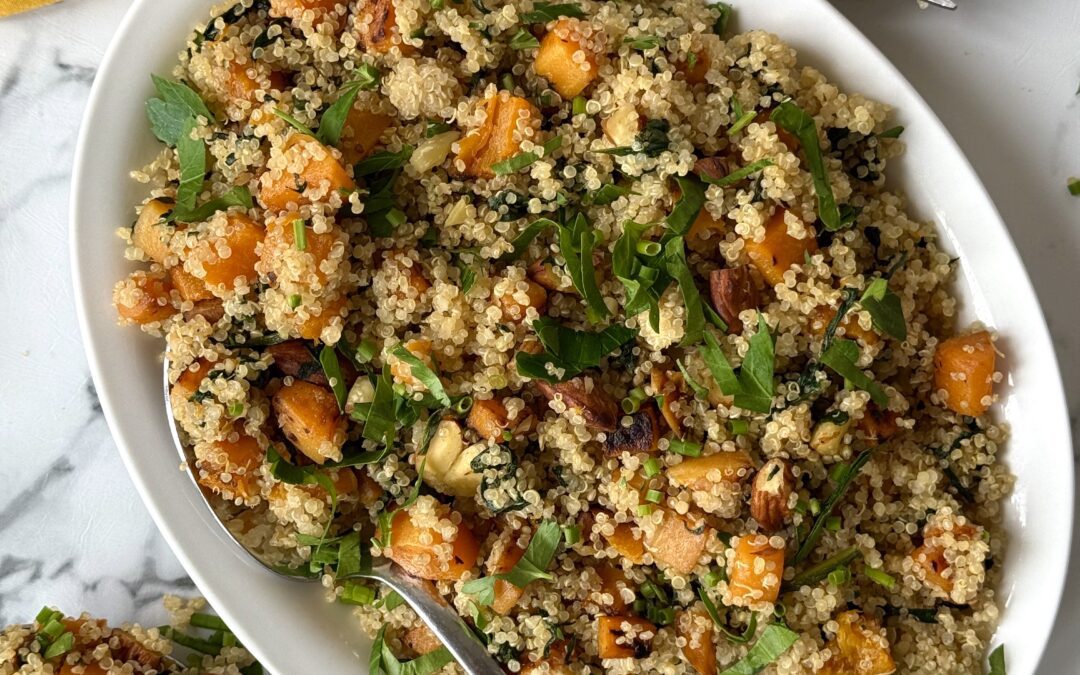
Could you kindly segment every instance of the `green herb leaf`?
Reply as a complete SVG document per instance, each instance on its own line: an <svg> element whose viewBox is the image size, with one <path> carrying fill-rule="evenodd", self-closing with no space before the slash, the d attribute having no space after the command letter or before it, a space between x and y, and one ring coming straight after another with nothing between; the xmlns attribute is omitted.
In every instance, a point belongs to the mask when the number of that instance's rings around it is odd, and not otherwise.
<svg viewBox="0 0 1080 675"><path fill-rule="evenodd" d="M515 50L522 50L538 48L540 45L539 40L531 33L522 27L509 41L509 46Z"/></svg>
<svg viewBox="0 0 1080 675"><path fill-rule="evenodd" d="M707 400L708 396L708 390L691 376L680 359L676 359L676 364L678 369L683 376L684 380L691 388L694 392L696 397L703 400Z"/></svg>
<svg viewBox="0 0 1080 675"><path fill-rule="evenodd" d="M816 125L812 117L792 101L788 100L781 103L771 114L771 120L798 139L803 150L813 182L818 205L818 215L827 230L832 231L839 230L843 226L840 213L829 180L817 134Z"/></svg>
<svg viewBox="0 0 1080 675"><path fill-rule="evenodd" d="M199 95L184 83L168 80L152 74L151 77L155 87L162 98L165 102L179 106L186 110L191 116L201 116L211 123L215 118Z"/></svg>
<svg viewBox="0 0 1080 675"><path fill-rule="evenodd" d="M718 11L718 16L713 25L713 32L717 35L723 37L727 30L731 17L733 13L733 9L731 5L725 2L717 2L709 6Z"/></svg>
<svg viewBox="0 0 1080 675"><path fill-rule="evenodd" d="M278 108L274 108L272 111L275 115L283 120L288 124L301 133L313 137L317 135L309 127L298 120L290 114Z"/></svg>
<svg viewBox="0 0 1080 675"><path fill-rule="evenodd" d="M463 295L467 295L475 283L476 277L476 271L474 268L459 261L458 265L460 276L460 290Z"/></svg>
<svg viewBox="0 0 1080 675"><path fill-rule="evenodd" d="M627 221L623 225L623 233L616 242L612 257L612 271L626 289L626 298L624 304L624 310L627 316L634 316L648 308L653 329L659 331L659 298L672 280L662 268L660 261L644 259L638 251L643 233L653 226Z"/></svg>
<svg viewBox="0 0 1080 675"><path fill-rule="evenodd" d="M437 120L433 121L429 120L425 127L425 138L431 138L433 137L449 131L453 128L450 124Z"/></svg>
<svg viewBox="0 0 1080 675"><path fill-rule="evenodd" d="M188 223L198 223L208 219L217 212L236 206L251 209L254 205L250 192L246 186L237 186L218 197L210 200L199 206L189 210L181 209L179 205L175 206L164 219L166 223L176 221Z"/></svg>
<svg viewBox="0 0 1080 675"><path fill-rule="evenodd" d="M796 642L799 637L797 633L780 624L774 623L766 627L757 641L750 649L744 658L722 671L719 675L756 675L774 661Z"/></svg>
<svg viewBox="0 0 1080 675"><path fill-rule="evenodd" d="M884 407L888 405L889 401L888 397L881 386L862 371L856 364L860 351L856 342L850 340L842 339L833 342L820 356L820 362L849 381L857 387L869 393L873 401L878 405Z"/></svg>
<svg viewBox="0 0 1080 675"><path fill-rule="evenodd" d="M903 132L905 128L899 125L891 128L877 135L880 138L893 138L891 139L899 138Z"/></svg>
<svg viewBox="0 0 1080 675"><path fill-rule="evenodd" d="M700 180L693 176L680 176L675 179L682 195L672 211L665 220L668 229L676 235L685 235L689 230L698 216L705 202L705 189Z"/></svg>
<svg viewBox="0 0 1080 675"><path fill-rule="evenodd" d="M376 68L368 64L361 64L355 73L355 77L340 88L337 99L322 115L316 138L325 145L336 146L340 140L341 134L350 111L360 91L374 88L379 83L380 73Z"/></svg>
<svg viewBox="0 0 1080 675"><path fill-rule="evenodd" d="M437 649L415 659L405 662L399 661L386 643L385 638L386 625L380 629L372 648L369 663L369 675L429 675L441 669L454 660L452 655L446 647L442 646Z"/></svg>
<svg viewBox="0 0 1080 675"><path fill-rule="evenodd" d="M390 350L391 354L408 365L412 376L421 382L442 406L449 406L451 402L439 377L426 363L407 350L403 344L399 343Z"/></svg>
<svg viewBox="0 0 1080 675"><path fill-rule="evenodd" d="M499 176L517 172L531 165L541 158L537 153L530 151L526 151L518 154L506 160L494 163L491 167L494 174ZM542 144L544 158L548 157L562 145L562 136L556 136Z"/></svg>
<svg viewBox="0 0 1080 675"><path fill-rule="evenodd" d="M1080 196L1080 178L1069 178L1067 185L1070 195L1076 196Z"/></svg>
<svg viewBox="0 0 1080 675"><path fill-rule="evenodd" d="M699 350L714 379L724 395L731 396L743 393L742 385L729 362L725 356L715 336L710 332L705 332L704 337L705 344Z"/></svg>
<svg viewBox="0 0 1080 675"><path fill-rule="evenodd" d="M402 167L410 158L414 149L412 146L405 145L401 150L396 152L388 151L382 151L374 154L356 164L354 168L355 177L361 177Z"/></svg>
<svg viewBox="0 0 1080 675"><path fill-rule="evenodd" d="M544 230L549 227L559 228L559 224L552 220L546 218L542 218L535 221L525 228L512 242L512 250L500 257L499 261L505 263L516 261L526 252L534 239Z"/></svg>
<svg viewBox="0 0 1080 675"><path fill-rule="evenodd" d="M699 177L708 184L725 187L739 182L768 166L772 166L775 163L770 159L762 159L738 169L719 179L713 179L706 175L699 174Z"/></svg>
<svg viewBox="0 0 1080 675"><path fill-rule="evenodd" d="M861 555L857 547L849 547L813 566L797 574L789 581L783 584L785 590L797 590L805 586L812 586L824 579L835 570L850 564Z"/></svg>
<svg viewBox="0 0 1080 675"><path fill-rule="evenodd" d="M176 194L176 208L183 210L190 210L194 208L197 197L201 191L205 174L205 164L206 154L205 145L202 139L194 139L190 136L198 126L197 118L190 116L177 140L176 148L180 169L180 179Z"/></svg>
<svg viewBox="0 0 1080 675"><path fill-rule="evenodd" d="M600 206L608 205L616 201L618 198L634 194L631 189L627 187L623 187L613 184L605 184L598 190L586 197L586 199L591 205Z"/></svg>
<svg viewBox="0 0 1080 675"><path fill-rule="evenodd" d="M632 49L645 51L659 47L660 43L660 39L654 35L640 35L638 36L628 36L623 38L623 44L630 46Z"/></svg>
<svg viewBox="0 0 1080 675"><path fill-rule="evenodd" d="M563 16L577 18L581 18L585 16L584 11L578 3L550 3L541 1L535 3L532 11L524 13L521 18L524 23L547 23Z"/></svg>
<svg viewBox="0 0 1080 675"><path fill-rule="evenodd" d="M562 528L555 521L544 521L536 530L520 560L507 572L468 581L462 587L463 592L473 595L475 602L482 606L490 606L494 601L496 580L503 580L523 589L531 582L538 579L550 580L552 576L547 571L558 549L562 535Z"/></svg>
<svg viewBox="0 0 1080 675"><path fill-rule="evenodd" d="M632 146L619 146L594 151L601 154L608 154L616 156L626 156L636 154L644 154L648 157L653 158L657 157L669 148L670 142L668 135L670 128L670 124L667 120L660 119L647 121L643 130L639 132Z"/></svg>
<svg viewBox="0 0 1080 675"><path fill-rule="evenodd" d="M751 613L751 618L742 634L735 633L731 632L727 626L722 620L716 606L708 595L705 587L697 585L697 593L702 602L705 606L707 612L714 623L728 641L733 644L746 644L750 642L756 632L757 622L757 617L756 613Z"/></svg>
<svg viewBox="0 0 1080 675"><path fill-rule="evenodd" d="M566 262L566 268L575 288L579 291L586 304L589 321L595 323L607 317L609 312L597 285L593 257L593 253L598 236L582 213L577 213L571 220L569 225L558 225L561 252Z"/></svg>
<svg viewBox="0 0 1080 675"><path fill-rule="evenodd" d="M331 385L339 410L344 411L347 394L344 379L335 347L330 345L324 345L320 352L319 359L323 371Z"/></svg>
<svg viewBox="0 0 1080 675"><path fill-rule="evenodd" d="M596 367L604 357L636 337L637 331L619 324L611 325L599 332L580 331L564 327L547 316L534 321L532 325L545 350L542 354L516 353L515 360L518 371L522 376L551 382L566 381L588 368ZM549 372L548 365L564 370L560 378Z"/></svg>
<svg viewBox="0 0 1080 675"><path fill-rule="evenodd" d="M692 272L687 263L685 255L684 242L682 236L677 236L668 240L664 247L663 260L665 272L678 283L682 295L686 313L685 330L681 346L688 346L701 341L705 327L705 317L699 292Z"/></svg>
<svg viewBox="0 0 1080 675"><path fill-rule="evenodd" d="M989 675L1006 675L1006 669L1004 645L1000 645L992 651L989 657Z"/></svg>
<svg viewBox="0 0 1080 675"><path fill-rule="evenodd" d="M847 469L839 478L833 491L823 503L807 536L798 549L792 561L794 563L798 563L806 559L813 550L822 535L826 520L837 506L854 479L871 457L871 450L866 450L859 454Z"/></svg>
<svg viewBox="0 0 1080 675"><path fill-rule="evenodd" d="M888 281L884 278L878 278L869 284L862 296L860 303L870 314L874 325L878 330L902 341L907 338L907 328L900 298L888 288Z"/></svg>
<svg viewBox="0 0 1080 675"><path fill-rule="evenodd" d="M170 146L175 146L191 115L189 110L181 105L165 101L159 98L150 98L145 104L147 116L151 126L151 130L158 139Z"/></svg>
<svg viewBox="0 0 1080 675"><path fill-rule="evenodd" d="M388 365L384 364L381 374L377 380L373 398L366 411L365 423L362 432L363 438L390 446L396 433L396 422L394 402L393 384Z"/></svg>
<svg viewBox="0 0 1080 675"><path fill-rule="evenodd" d="M763 315L758 313L758 331L749 340L749 349L740 368L739 377L744 393L735 395L735 404L746 409L769 413L774 391L774 376L775 360L773 340Z"/></svg>

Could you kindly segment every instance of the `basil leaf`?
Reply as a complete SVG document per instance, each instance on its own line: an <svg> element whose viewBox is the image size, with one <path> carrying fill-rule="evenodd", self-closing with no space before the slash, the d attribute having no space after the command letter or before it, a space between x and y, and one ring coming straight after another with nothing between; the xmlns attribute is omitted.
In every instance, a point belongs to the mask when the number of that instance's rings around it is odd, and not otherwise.
<svg viewBox="0 0 1080 675"><path fill-rule="evenodd" d="M870 313L874 327L902 342L907 338L907 328L900 298L888 288L888 281L883 278L878 278L869 284L860 301L861 306Z"/></svg>
<svg viewBox="0 0 1080 675"><path fill-rule="evenodd" d="M705 318L700 296L693 274L688 265L685 256L684 241L681 235L668 240L664 247L663 260L666 273L678 283L683 299L686 315L686 319L684 337L680 344L685 347L701 341L705 326Z"/></svg>
<svg viewBox="0 0 1080 675"><path fill-rule="evenodd" d="M339 542L336 569L336 579L343 580L360 575L371 568L371 559L370 555L363 546L359 532L353 531L343 537Z"/></svg>
<svg viewBox="0 0 1080 675"><path fill-rule="evenodd" d="M856 364L860 351L855 341L841 339L835 341L820 355L820 361L825 365L857 387L869 393L873 402L885 408L890 400L880 385L865 374Z"/></svg>
<svg viewBox="0 0 1080 675"><path fill-rule="evenodd" d="M542 218L535 221L528 226L513 240L512 245L513 249L499 258L499 262L509 263L517 260L526 252L534 239L545 229L549 227L554 227L558 228L559 224L554 221L547 218Z"/></svg>
<svg viewBox="0 0 1080 675"><path fill-rule="evenodd" d="M1000 645L992 651L989 657L989 675L1006 675L1006 669L1004 645Z"/></svg>
<svg viewBox="0 0 1080 675"><path fill-rule="evenodd" d="M198 126L197 120L193 115L187 121L177 140L176 149L180 170L180 179L176 195L176 208L183 210L190 210L194 208L197 197L201 191L205 175L205 166L206 152L203 140L191 138L191 134Z"/></svg>
<svg viewBox="0 0 1080 675"><path fill-rule="evenodd" d="M218 197L210 200L192 210L185 210L176 205L164 218L165 222L179 221L189 223L195 223L205 221L218 211L226 210L231 207L238 206L248 209L252 209L254 205L249 189L244 186L237 186Z"/></svg>
<svg viewBox="0 0 1080 675"><path fill-rule="evenodd" d="M765 158L754 162L734 171L723 177L718 179L714 179L699 173L699 177L705 182L709 184L724 187L737 183L768 166L771 166L775 163L770 159Z"/></svg>
<svg viewBox="0 0 1080 675"><path fill-rule="evenodd" d="M781 103L770 115L771 120L798 139L803 150L813 182L818 205L818 215L827 230L832 231L839 230L843 226L840 213L829 180L818 138L816 124L811 116L789 99Z"/></svg>
<svg viewBox="0 0 1080 675"><path fill-rule="evenodd" d="M309 127L298 120L290 114L278 108L274 108L272 111L273 113L295 129L305 135L315 137L316 135Z"/></svg>
<svg viewBox="0 0 1080 675"><path fill-rule="evenodd" d="M547 23L564 16L576 18L581 18L585 16L584 11L578 3L550 3L541 1L535 3L532 11L524 13L520 19L525 23Z"/></svg>
<svg viewBox="0 0 1080 675"><path fill-rule="evenodd" d="M377 85L380 77L379 71L371 65L363 64L357 69L355 78L340 88L338 98L322 115L316 138L324 145L337 146L347 118L360 91L370 89Z"/></svg>
<svg viewBox="0 0 1080 675"><path fill-rule="evenodd" d="M371 656L369 660L369 675L429 675L439 670L454 660L452 655L446 647L442 646L415 659L405 662L399 661L386 643L385 638L386 625L380 629L372 648Z"/></svg>
<svg viewBox="0 0 1080 675"><path fill-rule="evenodd" d="M781 655L797 641L799 637L797 633L777 623L773 623L766 627L757 641L750 649L744 658L722 671L719 675L755 675L764 669Z"/></svg>
<svg viewBox="0 0 1080 675"><path fill-rule="evenodd" d="M152 74L151 77L155 87L162 98L165 102L184 108L191 116L201 116L211 123L215 118L199 95L184 83L168 80Z"/></svg>
<svg viewBox="0 0 1080 675"><path fill-rule="evenodd" d="M160 140L170 146L175 146L191 115L187 108L181 105L165 101L159 98L150 98L145 104L147 116L151 126L152 133Z"/></svg>
<svg viewBox="0 0 1080 675"><path fill-rule="evenodd" d="M693 176L688 175L675 178L681 193L680 199L665 221L669 230L677 235L685 235L689 230L698 216L705 202L705 189L700 180Z"/></svg>
<svg viewBox="0 0 1080 675"><path fill-rule="evenodd" d="M320 351L319 360L324 373L329 381L340 411L344 411L347 395L344 379L336 351L335 347L326 344Z"/></svg>
<svg viewBox="0 0 1080 675"><path fill-rule="evenodd" d="M541 158L537 153L531 151L527 151L518 154L508 159L492 164L491 168L494 174L499 176L517 172L531 165ZM562 136L556 136L542 144L543 152L543 157L548 157L562 145Z"/></svg>
<svg viewBox="0 0 1080 675"><path fill-rule="evenodd" d="M356 164L354 168L355 177L361 177L384 171L400 168L408 161L412 154L414 147L406 145L399 152L383 151L374 154Z"/></svg>
<svg viewBox="0 0 1080 675"><path fill-rule="evenodd" d="M538 48L540 44L538 39L528 31L522 28L508 41L510 48L516 50L522 50Z"/></svg>
<svg viewBox="0 0 1080 675"><path fill-rule="evenodd" d="M518 371L522 376L551 382L564 381L573 377L588 368L596 367L604 357L636 337L637 331L618 324L611 325L597 333L576 330L564 327L548 317L543 317L534 321L532 325L545 350L542 354L516 353L515 360ZM557 377L548 371L548 365L564 370L562 377Z"/></svg>
<svg viewBox="0 0 1080 675"><path fill-rule="evenodd" d="M871 450L864 450L841 474L837 479L835 488L822 505L821 509L805 539L800 546L792 560L793 563L798 563L807 558L820 539L825 522L832 513L858 473L871 457Z"/></svg>
<svg viewBox="0 0 1080 675"><path fill-rule="evenodd" d="M390 350L391 354L408 365L412 376L421 382L438 402L444 407L450 405L450 399L439 377L427 364L407 350L402 343L399 343Z"/></svg>

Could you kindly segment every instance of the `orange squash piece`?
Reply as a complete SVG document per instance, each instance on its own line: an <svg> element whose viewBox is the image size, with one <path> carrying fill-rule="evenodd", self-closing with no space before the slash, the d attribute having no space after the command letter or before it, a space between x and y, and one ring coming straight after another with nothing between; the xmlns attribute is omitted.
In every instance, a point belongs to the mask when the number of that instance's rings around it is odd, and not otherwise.
<svg viewBox="0 0 1080 675"><path fill-rule="evenodd" d="M612 597L612 601L606 607L617 614L623 612L627 606L621 592L622 588L632 588L622 568L606 564L601 564L594 569L600 578L600 590Z"/></svg>
<svg viewBox="0 0 1080 675"><path fill-rule="evenodd" d="M479 545L471 530L463 524L458 525L452 544L451 560L443 562L437 558L435 549L446 542L441 533L431 528L416 527L406 509L396 512L391 524L391 545L387 555L410 574L424 579L435 580L458 580L476 566ZM444 506L444 513L449 513L449 508Z"/></svg>
<svg viewBox="0 0 1080 675"><path fill-rule="evenodd" d="M172 285L163 271L136 271L125 280L118 283L114 290L113 300L118 313L122 319L142 325L166 320L177 312L171 301Z"/></svg>
<svg viewBox="0 0 1080 675"><path fill-rule="evenodd" d="M802 239L797 239L788 234L785 218L786 210L779 207L765 224L765 235L763 241L746 240L745 247L749 259L771 286L782 282L784 273L794 264L804 264L805 256L817 251L817 242L811 229L807 228L807 235Z"/></svg>
<svg viewBox="0 0 1080 675"><path fill-rule="evenodd" d="M705 82L710 68L709 58L709 54L705 48L692 53L687 59L676 64L676 70L684 75L686 82L691 85L697 85Z"/></svg>
<svg viewBox="0 0 1080 675"><path fill-rule="evenodd" d="M741 537L735 549L734 561L730 563L728 587L732 598L732 605L749 606L762 602L775 602L779 594L784 570L784 549L772 547L770 538L764 535L747 534Z"/></svg>
<svg viewBox="0 0 1080 675"><path fill-rule="evenodd" d="M254 267L258 259L257 248L265 236L265 230L245 215L241 213L232 213L227 216L226 228L221 238L208 238L201 241L189 252L186 265L189 270L194 266L200 265L205 273L201 280L213 291L230 290L236 287L238 278L242 278L250 287L259 279ZM227 248L228 257L221 257L220 252Z"/></svg>
<svg viewBox="0 0 1080 675"><path fill-rule="evenodd" d="M826 645L833 655L820 671L818 675L890 675L896 671L896 665L891 655L889 643L881 634L878 621L855 610L849 610L836 617L838 628L836 636Z"/></svg>
<svg viewBox="0 0 1080 675"><path fill-rule="evenodd" d="M402 54L406 56L415 52L415 48L400 41L400 37L396 22L396 10L393 0L362 0L354 22L354 33L362 47L367 51L382 53L388 52L396 43Z"/></svg>
<svg viewBox="0 0 1080 675"><path fill-rule="evenodd" d="M382 133L392 122L393 118L386 114L374 112L354 106L349 112L344 123L340 140L338 144L347 164L355 164L372 152L377 145Z"/></svg>
<svg viewBox="0 0 1080 675"><path fill-rule="evenodd" d="M333 13L340 0L270 0L269 15L276 18L287 18L293 21L301 19L304 13L309 10L313 12L317 22L328 15Z"/></svg>
<svg viewBox="0 0 1080 675"><path fill-rule="evenodd" d="M454 163L463 163L462 174L475 177L493 177L492 165L518 154L525 129L539 125L539 111L526 99L509 95L504 92L487 99L485 120L479 128L472 130L459 141L459 149Z"/></svg>
<svg viewBox="0 0 1080 675"><path fill-rule="evenodd" d="M292 212L269 220L267 224L265 240L259 254L263 273L275 268L275 264L281 257L283 253L294 251L296 244L295 222L302 219L298 213ZM345 241L341 231L338 227L332 226L325 232L317 233L304 221L304 237L305 247L303 253L312 258L313 272L319 284L324 284L327 278L322 263L328 259L336 245Z"/></svg>
<svg viewBox="0 0 1080 675"><path fill-rule="evenodd" d="M667 477L673 484L695 490L709 490L714 482L738 482L750 475L753 468L753 461L745 451L723 451L707 456L686 459L677 465L667 469Z"/></svg>
<svg viewBox="0 0 1080 675"><path fill-rule="evenodd" d="M967 335L955 337L939 342L934 357L934 385L936 390L944 390L946 394L944 405L951 410L963 415L978 416L986 412L990 402L984 400L993 394L993 376L995 368L996 354L990 335L986 330Z"/></svg>
<svg viewBox="0 0 1080 675"><path fill-rule="evenodd" d="M877 332L872 329L864 329L860 324L856 316L849 314L841 321L840 326L843 330L843 337L857 340L867 346L874 346L880 343L881 339ZM836 314L836 309L822 305L815 308L812 312L809 325L810 333L819 337L823 336Z"/></svg>
<svg viewBox="0 0 1080 675"><path fill-rule="evenodd" d="M300 163L301 167L297 173L285 171L266 171L260 178L259 200L266 209L277 212L312 203L312 199L324 200L334 191L355 189L355 184L332 150L312 137L301 133L293 133L285 143L283 152L289 164Z"/></svg>
<svg viewBox="0 0 1080 675"><path fill-rule="evenodd" d="M501 615L506 615L513 609L525 591L510 582L500 579L495 582L494 591L495 597L491 607L494 612ZM489 574L499 574L508 572L514 567L524 554L524 550L515 544L509 542L502 550L498 556L493 556L489 564Z"/></svg>
<svg viewBox="0 0 1080 675"><path fill-rule="evenodd" d="M689 574L697 565L706 544L706 528L704 522L693 522L687 517L679 514L672 510L667 510L662 521L653 532L647 542L647 546L654 559L662 568L671 569L681 574Z"/></svg>
<svg viewBox="0 0 1080 675"><path fill-rule="evenodd" d="M598 73L597 56L590 48L583 46L578 32L579 22L572 19L560 19L544 37L541 42L534 61L534 69L536 73L550 82L552 86L565 100L578 95L595 79ZM575 56L580 51L584 56L583 60L575 60Z"/></svg>
<svg viewBox="0 0 1080 675"><path fill-rule="evenodd" d="M693 251L704 256L714 256L719 253L719 244L724 238L727 227L722 220L715 219L706 208L702 208L686 236L686 245Z"/></svg>
<svg viewBox="0 0 1080 675"><path fill-rule="evenodd" d="M322 332L335 319L343 316L347 307L347 298L343 295L337 295L321 301L321 313L313 314L302 321L298 329L299 336L308 340L316 340L321 339Z"/></svg>
<svg viewBox="0 0 1080 675"><path fill-rule="evenodd" d="M202 381L211 369L211 363L203 358L195 363L193 369L189 367L181 372L171 389L170 394L174 407L187 400L200 388Z"/></svg>
<svg viewBox="0 0 1080 675"><path fill-rule="evenodd" d="M141 250L152 260L164 265L171 254L169 247L169 227L161 219L175 206L155 198L144 205L132 230L132 243Z"/></svg>
<svg viewBox="0 0 1080 675"><path fill-rule="evenodd" d="M412 652L418 656L422 656L440 648L443 645L426 624L421 624L406 631L402 638L404 643Z"/></svg>
<svg viewBox="0 0 1080 675"><path fill-rule="evenodd" d="M600 615L597 620L598 638L598 655L601 659L642 658L648 654L651 648L651 642L657 630L655 625L641 618L622 615Z"/></svg>
<svg viewBox="0 0 1080 675"><path fill-rule="evenodd" d="M265 452L255 439L242 433L236 441L227 440L219 441L213 444L213 455L224 455L224 462L207 462L208 466L200 463L197 482L219 494L229 494L246 500L258 494L259 490L257 471L265 456ZM223 471L229 473L231 479L226 483L222 478Z"/></svg>
<svg viewBox="0 0 1080 675"><path fill-rule="evenodd" d="M187 272L182 266L177 266L169 269L169 277L173 286L178 292L181 298L186 301L197 302L204 300L209 300L215 297L209 289L204 281Z"/></svg>
<svg viewBox="0 0 1080 675"><path fill-rule="evenodd" d="M274 395L272 403L279 426L292 444L314 462L321 465L330 457L337 454L344 441L345 420L340 415L335 396L330 390L308 382L300 380L284 386Z"/></svg>
<svg viewBox="0 0 1080 675"><path fill-rule="evenodd" d="M682 653L687 662L701 675L713 675L717 672L713 622L711 618L705 611L698 609L694 609L680 612L676 619L676 629L679 636L686 639L686 643L682 648Z"/></svg>
<svg viewBox="0 0 1080 675"><path fill-rule="evenodd" d="M605 537L609 545L624 558L635 564L641 564L645 551L644 543L640 538L636 537L632 526L628 523L620 523L615 526L613 534Z"/></svg>

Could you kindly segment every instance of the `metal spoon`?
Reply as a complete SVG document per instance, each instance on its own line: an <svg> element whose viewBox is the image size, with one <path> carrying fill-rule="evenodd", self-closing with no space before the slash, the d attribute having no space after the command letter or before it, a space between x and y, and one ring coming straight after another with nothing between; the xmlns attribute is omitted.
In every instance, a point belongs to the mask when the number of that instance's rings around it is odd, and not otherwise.
<svg viewBox="0 0 1080 675"><path fill-rule="evenodd" d="M429 591L422 581L404 573L399 567L389 564L382 564L357 576L380 582L398 593L455 658L460 666L473 675L503 675L504 672L454 610L444 603L441 598ZM274 574L293 581L302 580L307 582L310 578L284 574L239 541L222 521L206 493L197 481L194 473L195 457L181 440L171 405L169 373L169 359L165 358L163 381L166 414L175 448L188 470L188 474L220 526L237 547L249 555Z"/></svg>

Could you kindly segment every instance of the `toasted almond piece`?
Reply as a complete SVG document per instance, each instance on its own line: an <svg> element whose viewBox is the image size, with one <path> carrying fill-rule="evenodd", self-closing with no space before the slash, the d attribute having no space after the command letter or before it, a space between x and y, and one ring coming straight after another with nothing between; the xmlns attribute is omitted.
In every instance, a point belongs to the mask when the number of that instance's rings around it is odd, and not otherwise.
<svg viewBox="0 0 1080 675"><path fill-rule="evenodd" d="M747 266L741 265L736 267L713 270L709 276L711 298L714 307L723 320L728 324L728 332L738 334L742 332L743 326L739 318L740 313L748 309L756 309L760 302L757 288Z"/></svg>
<svg viewBox="0 0 1080 675"><path fill-rule="evenodd" d="M550 400L560 397L567 407L578 409L584 418L587 427L607 432L615 431L619 416L619 404L589 376L579 376L560 383L536 382L538 388L542 394Z"/></svg>
<svg viewBox="0 0 1080 675"><path fill-rule="evenodd" d="M753 480L750 505L751 514L763 529L770 532L782 529L790 513L789 498L795 487L794 476L788 463L781 459L771 459L760 468Z"/></svg>

